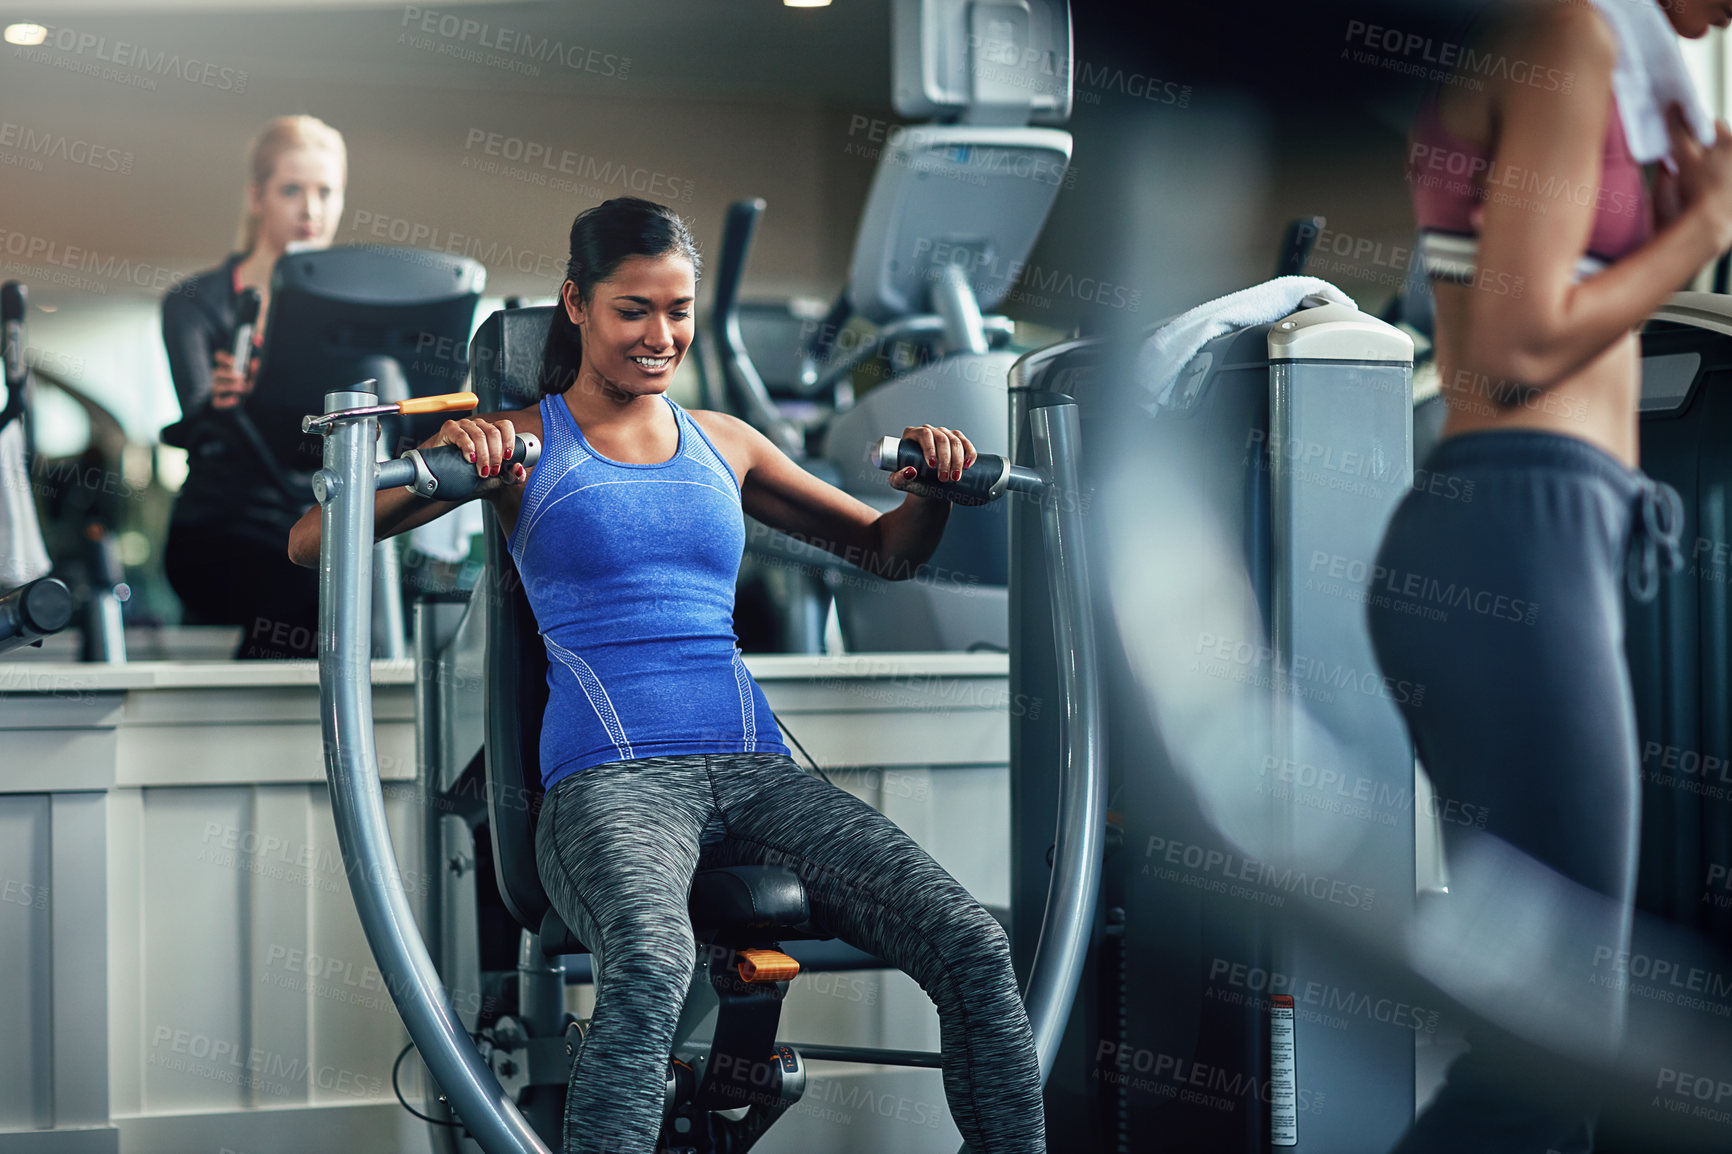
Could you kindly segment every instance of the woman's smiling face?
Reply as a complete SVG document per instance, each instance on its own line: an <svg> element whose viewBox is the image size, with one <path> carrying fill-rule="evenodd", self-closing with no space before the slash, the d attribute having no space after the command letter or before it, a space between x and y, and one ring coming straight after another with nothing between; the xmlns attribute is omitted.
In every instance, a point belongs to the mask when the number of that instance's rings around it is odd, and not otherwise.
<svg viewBox="0 0 1732 1154"><path fill-rule="evenodd" d="M562 288L562 301L571 320L581 330L582 366L578 381L607 386L632 396L664 392L692 340L694 328L695 276L691 261L675 252L654 257L636 256L623 260L608 279L596 283L586 305L570 280Z"/></svg>

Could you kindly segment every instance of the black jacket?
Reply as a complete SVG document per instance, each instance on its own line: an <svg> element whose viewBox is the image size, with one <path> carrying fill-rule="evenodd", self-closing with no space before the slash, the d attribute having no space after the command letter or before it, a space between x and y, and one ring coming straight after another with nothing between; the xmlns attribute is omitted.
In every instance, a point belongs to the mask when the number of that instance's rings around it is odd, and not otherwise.
<svg viewBox="0 0 1732 1154"><path fill-rule="evenodd" d="M240 434L231 416L210 407L215 352L231 349L235 334L238 296L234 286L235 269L243 255L233 253L221 265L171 287L163 303L162 330L173 382L184 418L163 430L162 441L189 451L189 473L172 513L170 524L224 529L237 535L286 548L289 529L313 503L309 474L284 474L303 497L286 492Z"/></svg>

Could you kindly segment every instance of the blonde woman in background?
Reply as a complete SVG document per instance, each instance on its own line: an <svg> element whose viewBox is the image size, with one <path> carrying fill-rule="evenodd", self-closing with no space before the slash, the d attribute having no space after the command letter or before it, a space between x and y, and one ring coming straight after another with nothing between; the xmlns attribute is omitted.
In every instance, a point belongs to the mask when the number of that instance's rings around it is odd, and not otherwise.
<svg viewBox="0 0 1732 1154"><path fill-rule="evenodd" d="M242 625L239 658L316 658L317 574L294 565L285 554L289 530L313 500L292 498L269 479L225 412L237 407L254 382L248 366L234 364L237 304L244 289L257 289L263 303L253 340L262 341L274 264L290 248L328 248L342 212L347 169L345 141L336 130L312 116L289 116L272 120L251 144L238 250L216 267L174 286L163 303L163 336L183 420L164 432L164 440L189 450L189 472L172 514L165 554L166 575L184 607L186 624Z"/></svg>

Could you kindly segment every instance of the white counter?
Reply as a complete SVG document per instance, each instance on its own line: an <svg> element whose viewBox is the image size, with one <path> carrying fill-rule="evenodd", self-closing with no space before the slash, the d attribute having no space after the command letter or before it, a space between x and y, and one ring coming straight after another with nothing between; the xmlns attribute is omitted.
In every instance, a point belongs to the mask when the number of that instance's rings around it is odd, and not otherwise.
<svg viewBox="0 0 1732 1154"><path fill-rule="evenodd" d="M0 1149L25 1151L331 1150L330 1134L344 1134L343 1149L427 1151L426 1130L397 1107L388 1084L391 1064L406 1037L372 966L348 890L324 782L315 662L139 662L111 666L36 660L0 666L0 971L22 976L0 1008L0 1097ZM840 786L880 807L988 904L1008 904L1008 658L1002 655L895 654L830 657L758 656L745 659L786 729ZM375 736L394 842L413 899L423 834L416 780L413 660L373 663ZM855 1010L830 996L813 1013Z"/></svg>

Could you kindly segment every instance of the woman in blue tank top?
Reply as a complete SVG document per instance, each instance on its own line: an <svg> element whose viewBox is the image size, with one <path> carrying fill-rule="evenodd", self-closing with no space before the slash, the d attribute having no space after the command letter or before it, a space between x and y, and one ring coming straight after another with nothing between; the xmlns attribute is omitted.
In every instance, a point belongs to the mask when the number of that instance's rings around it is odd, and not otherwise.
<svg viewBox="0 0 1732 1154"><path fill-rule="evenodd" d="M804 471L753 427L727 414L684 410L664 394L691 341L699 255L683 221L663 205L621 197L579 214L571 230L570 259L542 364L543 399L533 408L448 422L430 444L457 444L487 478L481 496L493 501L548 651L549 693L540 746L546 793L536 835L541 876L554 908L597 958L597 998L589 1032L574 1060L566 1104L565 1151L652 1154L660 1128L667 1062L696 947L685 907L697 868L771 863L796 869L807 887L813 924L911 974L935 1002L940 1017L945 1090L955 1123L975 1154L1035 1154L1046 1149L1037 1058L1003 930L991 914L894 823L854 796L803 772L790 758L761 690L742 663L732 626L735 581L744 545L743 513L894 579L910 575L934 553L950 512L945 494L916 482L913 468L890 476L905 502L884 515ZM920 442L941 479L955 479L976 455L962 432L922 425L902 432ZM378 495L378 536L404 532L455 507L395 490ZM316 565L319 525L315 514L296 527L290 554ZM519 431L538 435L544 450L533 470L509 460L508 448Z"/></svg>

